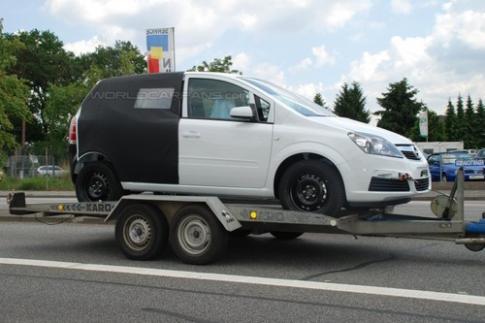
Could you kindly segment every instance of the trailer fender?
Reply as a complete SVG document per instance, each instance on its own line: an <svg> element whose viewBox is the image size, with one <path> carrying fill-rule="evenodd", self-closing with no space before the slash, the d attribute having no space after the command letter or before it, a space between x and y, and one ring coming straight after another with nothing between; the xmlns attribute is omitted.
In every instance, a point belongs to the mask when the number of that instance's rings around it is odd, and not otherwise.
<svg viewBox="0 0 485 323"><path fill-rule="evenodd" d="M135 195L127 195L122 197L105 218L104 222L117 219L120 212L124 207L132 202L141 203L146 203L157 206L162 210L167 206L175 206L171 212L163 212L169 222L171 222L171 218L179 208L191 204L203 204L207 206L225 229L230 232L234 231L242 227L241 223L237 219L223 203L216 197L183 196L146 195L142 194Z"/></svg>

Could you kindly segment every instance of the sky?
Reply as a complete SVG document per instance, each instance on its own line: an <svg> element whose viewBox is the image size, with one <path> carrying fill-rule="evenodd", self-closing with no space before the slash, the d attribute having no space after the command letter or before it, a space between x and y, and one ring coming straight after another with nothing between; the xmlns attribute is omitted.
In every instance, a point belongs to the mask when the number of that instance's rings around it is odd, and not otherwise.
<svg viewBox="0 0 485 323"><path fill-rule="evenodd" d="M342 0L336 1L314 0L112 0L1 0L0 5L0 17L4 18L5 32L36 29L53 31L64 43L65 48L77 54L90 52L100 45L112 45L117 40L129 40L139 47L142 53L146 52L145 29L150 28L175 27L176 59L176 70L185 70L205 60L231 55L236 68L246 75L260 77L282 85L310 98L319 92L331 108L340 88L344 82L359 81L367 99L367 108L372 112L380 109L375 99L385 92L389 84L407 77L410 83L419 90L418 98L438 113L443 113L449 97L455 100L457 95L470 95L474 101L485 97L485 1L479 0L448 1L428 0Z"/></svg>

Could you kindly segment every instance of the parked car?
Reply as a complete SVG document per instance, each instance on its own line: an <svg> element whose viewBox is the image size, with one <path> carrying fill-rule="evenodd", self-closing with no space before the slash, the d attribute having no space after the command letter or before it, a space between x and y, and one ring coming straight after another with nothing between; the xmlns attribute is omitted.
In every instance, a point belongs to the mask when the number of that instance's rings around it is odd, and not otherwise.
<svg viewBox="0 0 485 323"><path fill-rule="evenodd" d="M476 156L476 158L477 158L485 160L485 148L480 149L477 153Z"/></svg>
<svg viewBox="0 0 485 323"><path fill-rule="evenodd" d="M147 191L171 193L270 198L278 198L285 208L320 212L332 215L338 214L343 207L376 207L408 202L412 196L429 191L431 183L427 162L417 147L407 138L383 129L349 119L335 116L331 111L289 91L263 80L231 74L192 72L180 72L118 77L100 81L87 96L71 123L69 134L70 149L72 160L71 171L78 199L82 201L115 200L125 193Z"/></svg>
<svg viewBox="0 0 485 323"><path fill-rule="evenodd" d="M45 176L61 176L65 174L67 172L59 166L53 165L44 165L39 167L38 167L36 171L38 175Z"/></svg>
<svg viewBox="0 0 485 323"><path fill-rule="evenodd" d="M433 154L428 157L428 162L430 166L431 177L433 181L454 181L456 176L457 170L462 166L464 170L464 176L466 181L475 180L484 180L484 161L480 159L475 159L467 153L454 151L449 153L441 153Z"/></svg>

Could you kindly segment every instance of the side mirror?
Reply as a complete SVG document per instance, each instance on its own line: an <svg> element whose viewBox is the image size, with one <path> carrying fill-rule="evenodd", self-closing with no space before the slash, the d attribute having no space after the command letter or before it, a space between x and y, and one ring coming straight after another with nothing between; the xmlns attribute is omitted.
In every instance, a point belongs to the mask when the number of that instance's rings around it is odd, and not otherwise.
<svg viewBox="0 0 485 323"><path fill-rule="evenodd" d="M247 120L252 120L254 119L254 115L253 111L250 106L243 106L241 107L235 107L230 110L230 114L231 118Z"/></svg>

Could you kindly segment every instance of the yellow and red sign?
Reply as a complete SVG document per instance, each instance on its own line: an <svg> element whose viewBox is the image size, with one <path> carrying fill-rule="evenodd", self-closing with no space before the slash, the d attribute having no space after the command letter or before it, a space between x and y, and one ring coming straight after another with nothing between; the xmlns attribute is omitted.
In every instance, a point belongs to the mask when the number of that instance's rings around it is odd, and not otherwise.
<svg viewBox="0 0 485 323"><path fill-rule="evenodd" d="M148 55L147 54L148 73L170 72L175 71L175 61L174 38L174 28L161 28L157 29L149 29L146 31Z"/></svg>

